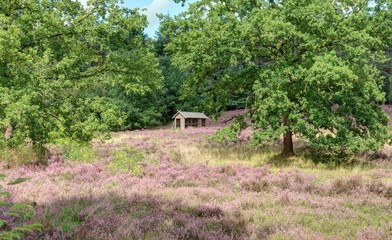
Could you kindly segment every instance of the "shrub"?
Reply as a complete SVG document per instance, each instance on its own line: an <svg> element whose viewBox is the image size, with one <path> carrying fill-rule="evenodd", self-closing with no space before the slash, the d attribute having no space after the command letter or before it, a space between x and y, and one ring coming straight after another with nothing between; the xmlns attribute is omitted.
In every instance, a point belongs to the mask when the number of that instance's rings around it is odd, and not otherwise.
<svg viewBox="0 0 392 240"><path fill-rule="evenodd" d="M308 145L309 153L309 157L315 160L315 162L326 163L338 166L341 165L347 165L355 162L356 158L355 152L351 149L344 146L340 146L326 143L327 142L310 141Z"/></svg>
<svg viewBox="0 0 392 240"><path fill-rule="evenodd" d="M17 239L21 239L25 233L30 232L41 230L42 226L36 223L29 224L25 223L30 220L34 216L35 212L33 207L29 205L21 203L17 203L13 204L6 201L6 199L10 196L10 192L2 191L1 190L4 187L0 185L0 191L0 195L3 199L0 199L0 206L2 209L0 217L0 239L9 240ZM19 184L27 180L26 178L19 178L14 181L7 184L10 185L14 185ZM0 175L0 179L5 178L5 175Z"/></svg>
<svg viewBox="0 0 392 240"><path fill-rule="evenodd" d="M143 153L139 150L133 147L125 150L124 149L116 151L112 160L109 164L109 168L113 171L117 171L130 172L135 175L139 176L144 174L144 170L141 164L143 163L144 157Z"/></svg>
<svg viewBox="0 0 392 240"><path fill-rule="evenodd" d="M219 207L215 206L210 206L202 205L193 209L192 210L192 215L196 216L194 217L211 218L215 218L219 219L223 217L224 215L224 214L223 210Z"/></svg>
<svg viewBox="0 0 392 240"><path fill-rule="evenodd" d="M217 130L215 134L211 137L211 140L215 142L222 143L234 142L237 138L237 133L239 132L240 128L240 124L238 123L234 123L228 127L220 129Z"/></svg>
<svg viewBox="0 0 392 240"><path fill-rule="evenodd" d="M237 116L235 119L235 123L234 123L229 126L225 128L219 129L216 132L211 138L211 140L215 142L222 143L234 142L237 140L237 136L239 132L241 129L245 129L247 126L244 116Z"/></svg>
<svg viewBox="0 0 392 240"><path fill-rule="evenodd" d="M352 165L358 163L362 160L367 157L376 157L378 154L374 155L383 145L373 139L363 139L358 137L354 137L349 135L343 137L341 136L333 136L332 134L328 134L324 136L322 135L317 138L309 139L308 143L308 147L310 155L316 162L320 162L327 163L335 165Z"/></svg>

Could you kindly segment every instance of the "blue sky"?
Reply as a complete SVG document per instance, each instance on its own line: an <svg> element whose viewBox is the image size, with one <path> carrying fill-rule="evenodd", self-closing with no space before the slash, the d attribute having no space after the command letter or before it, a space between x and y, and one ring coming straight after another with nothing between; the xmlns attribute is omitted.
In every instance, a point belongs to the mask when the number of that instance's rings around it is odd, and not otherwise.
<svg viewBox="0 0 392 240"><path fill-rule="evenodd" d="M146 29L146 33L151 37L155 37L155 32L159 26L159 20L156 16L157 13L169 14L173 16L178 14L186 10L188 5L187 4L183 7L179 4L174 3L172 0L124 0L124 5L129 8L141 8L141 9L145 8L144 14L146 14L148 18L149 24L148 28ZM195 0L189 0L190 3L197 1Z"/></svg>

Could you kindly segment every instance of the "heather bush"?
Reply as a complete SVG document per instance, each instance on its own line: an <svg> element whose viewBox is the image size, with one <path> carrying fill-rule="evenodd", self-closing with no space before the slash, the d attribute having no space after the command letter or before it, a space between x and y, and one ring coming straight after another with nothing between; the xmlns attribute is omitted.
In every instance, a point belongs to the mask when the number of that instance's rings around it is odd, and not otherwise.
<svg viewBox="0 0 392 240"><path fill-rule="evenodd" d="M46 225L47 231L44 235L51 239L165 239L248 239L249 233L243 216L237 211L232 212L227 212L217 205L199 203L196 205L190 205L180 199L176 199L170 200L161 196L149 194L135 194L124 198L114 194L112 195L106 195L96 198L92 197L79 199L71 199L64 201L54 203L53 208L49 206L46 216ZM71 224L76 223L72 226L70 226L71 232L65 233L64 224ZM73 210L69 209L75 204L77 205ZM31 239L40 239L38 237Z"/></svg>
<svg viewBox="0 0 392 240"><path fill-rule="evenodd" d="M86 219L80 227L76 231L72 237L75 239L85 240L83 239L115 239L113 237L120 225L121 218L115 215L109 215L104 216L92 216Z"/></svg>
<svg viewBox="0 0 392 240"><path fill-rule="evenodd" d="M12 177L27 175L32 178L28 183L10 187L15 202L37 202L37 215L30 221L43 223L44 228L41 234L31 234L29 240L48 239L252 239L270 238L275 239L353 239L359 236L373 237L372 231L364 231L367 227L388 233L391 210L390 162L365 168L353 168L341 167L332 169L304 163L300 158L291 158L284 163L277 158L270 161L272 153L240 144L231 144L229 148L219 144L206 145L206 139L212 130L187 129L179 134L172 131L160 129L122 133L107 143L95 143L90 147L99 149L106 158L93 163L84 163L49 159L47 167L24 166L5 170ZM141 166L142 175L132 173L133 166ZM181 153L181 160L175 162L173 152Z"/></svg>
<svg viewBox="0 0 392 240"><path fill-rule="evenodd" d="M381 240L390 239L391 237L390 232L388 233L382 230L382 229L372 227L368 227L366 228L357 234L356 239L359 240ZM391 229L390 231L392 231Z"/></svg>
<svg viewBox="0 0 392 240"><path fill-rule="evenodd" d="M260 192L267 191L271 189L271 183L267 179L263 179L259 181L252 180L244 182L243 182L242 186L244 190L249 191Z"/></svg>
<svg viewBox="0 0 392 240"><path fill-rule="evenodd" d="M220 169L220 173L226 174L230 176L235 176L236 174L236 173L235 169L231 166L222 166Z"/></svg>
<svg viewBox="0 0 392 240"><path fill-rule="evenodd" d="M177 149L174 149L169 152L169 157L172 162L177 163L181 163L183 161L184 157L182 153Z"/></svg>
<svg viewBox="0 0 392 240"><path fill-rule="evenodd" d="M350 194L360 189L363 185L363 179L361 176L355 175L350 177L341 179L337 179L333 181L331 185L330 192L332 194Z"/></svg>
<svg viewBox="0 0 392 240"><path fill-rule="evenodd" d="M378 195L386 195L384 196L388 197L388 193L389 189L385 184L378 180L374 180L367 184L368 191L372 193L374 193Z"/></svg>
<svg viewBox="0 0 392 240"><path fill-rule="evenodd" d="M109 164L108 167L113 171L117 171L130 172L134 175L141 176L144 172L142 164L144 157L143 153L139 150L135 148L131 147L132 148L118 150L114 152L114 154L113 158Z"/></svg>
<svg viewBox="0 0 392 240"><path fill-rule="evenodd" d="M276 231L277 231L276 226L267 224L269 225L267 225L262 226L260 229L257 230L257 239L268 239L268 237L274 235Z"/></svg>
<svg viewBox="0 0 392 240"><path fill-rule="evenodd" d="M173 183L169 185L171 185L171 186L176 188L179 187L194 187L199 186L199 183L192 181L188 181L184 179L180 179L173 181Z"/></svg>
<svg viewBox="0 0 392 240"><path fill-rule="evenodd" d="M219 218L218 219L224 216L224 213L222 209L216 206L209 206L203 205L193 209L193 213L191 213L197 217L215 218Z"/></svg>

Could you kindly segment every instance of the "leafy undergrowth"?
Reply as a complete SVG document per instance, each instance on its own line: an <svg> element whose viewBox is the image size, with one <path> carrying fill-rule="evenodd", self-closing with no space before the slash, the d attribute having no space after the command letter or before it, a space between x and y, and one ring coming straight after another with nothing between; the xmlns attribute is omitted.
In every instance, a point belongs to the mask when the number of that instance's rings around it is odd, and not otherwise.
<svg viewBox="0 0 392 240"><path fill-rule="evenodd" d="M3 167L8 168L10 168L28 164L39 165L46 164L45 161L45 155L47 154L46 149L37 147L35 148L32 146L22 146L24 145L14 148L7 148L1 149L0 147L0 163L2 163Z"/></svg>
<svg viewBox="0 0 392 240"><path fill-rule="evenodd" d="M287 160L279 158L275 152L251 148L240 144L224 147L207 143L206 138L215 132L214 128L190 129L183 132L167 130L151 130L120 133L106 143L94 143L93 148L98 156L96 161L72 161L61 158L50 159L47 168L27 166L3 170L11 177L30 176L30 180L22 185L8 186L6 190L12 193L12 201L32 203L37 211L34 221L41 223L44 227L43 232L29 235L29 239L265 239L388 239L392 234L392 163L387 161L351 168L337 168L331 169L327 166L313 163L302 157Z"/></svg>

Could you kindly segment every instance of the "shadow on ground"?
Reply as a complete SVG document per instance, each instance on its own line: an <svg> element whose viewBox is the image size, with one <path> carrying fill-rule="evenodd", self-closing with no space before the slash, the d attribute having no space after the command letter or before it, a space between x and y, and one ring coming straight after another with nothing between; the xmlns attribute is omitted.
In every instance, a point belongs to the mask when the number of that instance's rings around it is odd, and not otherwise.
<svg viewBox="0 0 392 240"><path fill-rule="evenodd" d="M38 234L31 235L26 239L249 239L249 234L244 220L239 212L224 212L220 207L203 205L197 206L190 206L178 201L170 201L154 195L136 195L126 198L115 195L110 195L98 198L77 198L55 202L47 206L40 206L36 216L44 226L44 230ZM265 237L265 233L260 232L260 237Z"/></svg>

